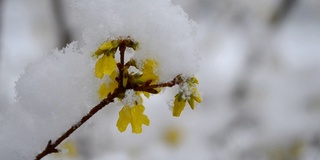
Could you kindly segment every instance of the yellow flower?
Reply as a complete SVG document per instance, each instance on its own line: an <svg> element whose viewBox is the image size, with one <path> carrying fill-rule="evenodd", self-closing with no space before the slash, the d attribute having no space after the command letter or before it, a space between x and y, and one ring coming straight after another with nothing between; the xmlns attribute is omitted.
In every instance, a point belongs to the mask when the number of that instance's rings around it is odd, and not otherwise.
<svg viewBox="0 0 320 160"><path fill-rule="evenodd" d="M142 71L142 76L138 78L138 82L139 81L143 83L150 80L152 81L151 84L153 84L158 80L158 76L154 73L155 68L159 65L158 64L155 60L147 59L144 64Z"/></svg>
<svg viewBox="0 0 320 160"><path fill-rule="evenodd" d="M126 106L123 107L119 113L119 118L117 122L117 126L119 131L122 132L124 132L130 122L132 129L132 133L136 133L137 134L142 132L142 124L143 124L148 126L150 122L147 116L143 114L145 108L144 107L142 104L137 104L132 107Z"/></svg>
<svg viewBox="0 0 320 160"><path fill-rule="evenodd" d="M116 75L117 77L117 73L116 71L112 71L114 72L110 75L111 81L107 86L106 83L102 83L98 91L99 97L101 99L103 99L108 96L108 94L113 92L118 86L118 82L115 79Z"/></svg>
<svg viewBox="0 0 320 160"><path fill-rule="evenodd" d="M189 81L193 84L199 84L199 82L196 77L192 76L194 77L191 77Z"/></svg>
<svg viewBox="0 0 320 160"><path fill-rule="evenodd" d="M179 117L185 106L186 100L182 98L182 93L178 93L175 97L175 99L173 109L173 116L178 117Z"/></svg>
<svg viewBox="0 0 320 160"><path fill-rule="evenodd" d="M195 106L195 101L199 103L201 103L202 100L200 95L197 90L196 85L197 84L199 83L197 79L194 77L191 78L186 80L186 84L188 89L187 94L183 92L178 93L175 97L175 99L173 109L173 116L178 117L179 117L185 106L186 101L188 101L188 103L192 110ZM190 93L191 91L191 95Z"/></svg>
<svg viewBox="0 0 320 160"><path fill-rule="evenodd" d="M115 70L117 65L116 64L116 60L115 62L114 55L112 54L104 54L97 62L95 66L95 73L96 77L101 78L99 79L103 78L104 75L109 75Z"/></svg>
<svg viewBox="0 0 320 160"><path fill-rule="evenodd" d="M107 87L106 83L102 83L98 91L99 97L101 100L108 96L108 94L113 92L118 86L118 84L115 80L115 82L110 82L108 86Z"/></svg>
<svg viewBox="0 0 320 160"><path fill-rule="evenodd" d="M202 101L202 99L199 93L198 92L196 87L193 87L192 92L192 93L189 98L188 101L188 103L193 110L194 108L194 101L198 102L199 103L203 102Z"/></svg>
<svg viewBox="0 0 320 160"><path fill-rule="evenodd" d="M111 40L113 41L108 41L104 43L99 47L97 51L94 52L92 56L96 56L98 58L100 55L105 54L109 54L113 52L115 52L115 51L119 45L120 41L118 40Z"/></svg>
<svg viewBox="0 0 320 160"><path fill-rule="evenodd" d="M121 41L117 40L111 40L113 41L108 41L103 44L98 48L101 50L107 50L105 51L110 50L116 48L119 46L119 42Z"/></svg>

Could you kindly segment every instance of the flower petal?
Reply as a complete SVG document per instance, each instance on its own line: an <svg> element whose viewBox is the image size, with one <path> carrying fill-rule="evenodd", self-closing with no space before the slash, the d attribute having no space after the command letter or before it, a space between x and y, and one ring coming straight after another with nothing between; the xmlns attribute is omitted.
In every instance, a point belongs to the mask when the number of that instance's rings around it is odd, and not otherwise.
<svg viewBox="0 0 320 160"><path fill-rule="evenodd" d="M130 111L130 107L126 106L124 106L119 113L119 118L116 125L117 125L118 129L120 132L124 132L126 129L131 120Z"/></svg>
<svg viewBox="0 0 320 160"><path fill-rule="evenodd" d="M137 133L137 134L142 132L142 124L143 124L148 126L150 122L147 116L143 114L144 110L144 107L141 103L140 105L136 105L132 107L124 106L120 112L119 113L119 118L117 124L118 129L120 132L124 132L130 122L132 129L132 133Z"/></svg>
<svg viewBox="0 0 320 160"><path fill-rule="evenodd" d="M107 75L111 75L112 72L115 71L116 67L116 62L113 56L113 54L109 54L109 55L104 54L100 59L99 58L95 66L95 73L96 77L101 78L99 79L103 78L104 74Z"/></svg>
<svg viewBox="0 0 320 160"><path fill-rule="evenodd" d="M135 106L131 108L132 121L131 122L132 129L132 133L141 133L142 131L142 124L149 125L149 120L147 116L143 114L144 110L145 109L143 105L139 104L141 105L135 105Z"/></svg>
<svg viewBox="0 0 320 160"><path fill-rule="evenodd" d="M186 100L185 101L182 97L182 93L180 93L176 95L175 98L173 109L173 116L178 117L179 117L185 106Z"/></svg>
<svg viewBox="0 0 320 160"><path fill-rule="evenodd" d="M111 40L113 41L108 41L102 44L99 48L101 50L108 51L112 49L117 48L119 45L119 40Z"/></svg>
<svg viewBox="0 0 320 160"><path fill-rule="evenodd" d="M102 99L108 95L108 91L107 87L105 83L102 83L100 86L99 91L98 89L99 98Z"/></svg>
<svg viewBox="0 0 320 160"><path fill-rule="evenodd" d="M113 56L113 54L108 55L110 56L103 55L107 58L104 59L103 66L103 73L106 75L111 75L111 74L116 68L116 62Z"/></svg>
<svg viewBox="0 0 320 160"><path fill-rule="evenodd" d="M149 80L152 80L151 84L153 84L158 80L158 76L154 73L154 71L157 66L157 62L153 60L147 59L144 64L142 71L143 72L141 77L138 78L138 81L142 81L143 83Z"/></svg>
<svg viewBox="0 0 320 160"><path fill-rule="evenodd" d="M194 103L194 99L192 98L191 97L188 101L189 106L190 104L191 109L194 109L195 104Z"/></svg>

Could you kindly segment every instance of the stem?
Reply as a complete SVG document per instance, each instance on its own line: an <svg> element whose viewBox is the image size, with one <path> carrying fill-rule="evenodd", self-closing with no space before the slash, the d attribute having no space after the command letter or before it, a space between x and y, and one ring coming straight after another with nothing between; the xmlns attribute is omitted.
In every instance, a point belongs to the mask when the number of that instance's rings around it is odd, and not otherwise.
<svg viewBox="0 0 320 160"><path fill-rule="evenodd" d="M122 88L123 88L123 72L125 64L124 63L124 55L126 47L123 41L119 44L120 58L120 64L118 64L119 74L119 86L117 87Z"/></svg>
<svg viewBox="0 0 320 160"><path fill-rule="evenodd" d="M117 88L112 94L109 94L107 98L103 100L97 105L90 110L79 122L74 125L55 141L52 144L52 141L50 140L47 145L45 149L40 153L36 156L35 160L39 160L45 156L52 153L56 153L60 151L59 150L55 148L81 126L95 114L104 107L115 100L113 99L116 98L120 92L121 91Z"/></svg>
<svg viewBox="0 0 320 160"><path fill-rule="evenodd" d="M124 63L124 55L126 48L125 44L123 42L119 45L120 57L120 62L122 66L123 69Z"/></svg>
<svg viewBox="0 0 320 160"><path fill-rule="evenodd" d="M136 87L132 88L133 90L138 91L144 91L148 92L148 90L153 89L167 87L173 87L175 85L180 83L181 81L181 76L179 75L177 76L172 80L169 82L157 84L145 86Z"/></svg>

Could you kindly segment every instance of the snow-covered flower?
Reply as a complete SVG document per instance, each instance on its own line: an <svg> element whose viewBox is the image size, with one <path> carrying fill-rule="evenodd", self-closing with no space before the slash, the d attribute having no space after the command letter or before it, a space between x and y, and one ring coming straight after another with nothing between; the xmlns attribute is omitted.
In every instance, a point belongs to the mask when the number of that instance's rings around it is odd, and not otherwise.
<svg viewBox="0 0 320 160"><path fill-rule="evenodd" d="M183 77L182 80L183 82L179 85L180 89L180 91L177 95L176 93L174 103L172 114L173 112L173 116L179 117L184 108L186 104L186 101L188 101L189 106L190 104L191 109L194 109L195 106L194 101L201 103L202 100L200 95L198 91L197 90L196 85L199 83L197 79L194 77L189 78Z"/></svg>

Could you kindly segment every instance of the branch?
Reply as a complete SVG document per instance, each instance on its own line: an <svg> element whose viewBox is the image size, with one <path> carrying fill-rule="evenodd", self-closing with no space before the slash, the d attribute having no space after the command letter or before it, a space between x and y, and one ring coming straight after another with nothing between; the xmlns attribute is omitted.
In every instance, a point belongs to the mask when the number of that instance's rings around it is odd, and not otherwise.
<svg viewBox="0 0 320 160"><path fill-rule="evenodd" d="M52 143L52 141L50 140L47 145L45 149L40 153L36 156L35 160L39 160L45 156L52 153L56 153L60 151L59 150L55 148L81 126L95 114L100 110L107 105L112 102L114 102L114 98L115 98L119 95L120 91L121 90L117 89L111 94L109 94L107 98L103 100L97 105L90 110L79 122L74 125L61 136L56 140Z"/></svg>
<svg viewBox="0 0 320 160"><path fill-rule="evenodd" d="M136 91L142 91L149 92L151 90L158 88L168 87L172 87L177 84L178 84L182 81L181 76L182 75L179 75L177 76L172 80L168 82L164 83L157 84L144 86L134 87L130 89L132 89Z"/></svg>

